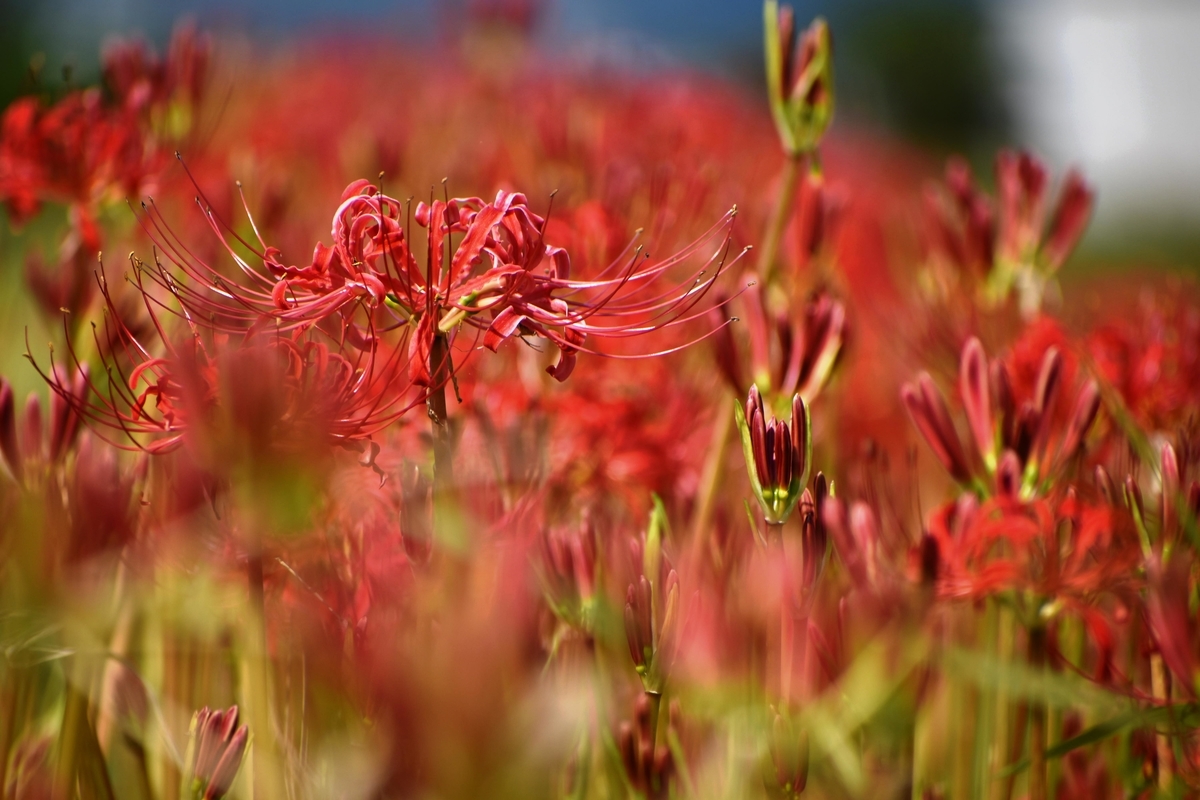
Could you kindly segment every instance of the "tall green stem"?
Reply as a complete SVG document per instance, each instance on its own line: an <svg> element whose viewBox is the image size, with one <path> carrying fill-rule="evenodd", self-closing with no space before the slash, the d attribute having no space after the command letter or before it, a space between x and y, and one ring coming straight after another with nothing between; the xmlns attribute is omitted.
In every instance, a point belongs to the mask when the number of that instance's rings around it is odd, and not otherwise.
<svg viewBox="0 0 1200 800"><path fill-rule="evenodd" d="M779 194L763 240L757 265L757 272L764 285L770 285L774 275L774 264L782 237L790 217L796 186L804 156L799 154L788 156L785 161Z"/></svg>
<svg viewBox="0 0 1200 800"><path fill-rule="evenodd" d="M1031 755L1030 784L1030 800L1047 800L1047 764L1046 755L1047 733L1047 710L1045 700L1041 695L1041 687L1038 687L1038 693L1030 703L1030 723L1031 727L1030 742ZM1029 630L1029 664L1037 674L1041 675L1045 671L1047 630L1044 625L1037 624Z"/></svg>
<svg viewBox="0 0 1200 800"><path fill-rule="evenodd" d="M691 533L697 557L703 558L704 553L711 545L710 533L712 513L723 472L723 468L734 420L733 415L726 410L727 399L718 404L719 409L711 443L707 452L701 480L701 486L691 524ZM712 562L718 561L714 550Z"/></svg>
<svg viewBox="0 0 1200 800"><path fill-rule="evenodd" d="M428 415L431 420L434 450L434 486L435 498L442 498L453 483L453 444L448 419L446 395L446 385L451 381L450 356L447 337L442 333L434 336L430 349L429 364L432 386L426 402Z"/></svg>

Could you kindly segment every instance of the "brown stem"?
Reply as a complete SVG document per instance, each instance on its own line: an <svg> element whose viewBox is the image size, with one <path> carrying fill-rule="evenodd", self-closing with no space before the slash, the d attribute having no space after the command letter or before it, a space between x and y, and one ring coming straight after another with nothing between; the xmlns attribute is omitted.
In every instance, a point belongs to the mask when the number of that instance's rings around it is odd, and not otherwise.
<svg viewBox="0 0 1200 800"><path fill-rule="evenodd" d="M1030 724L1031 728L1030 741L1031 758L1030 763L1030 800L1047 800L1047 762L1046 757L1047 735L1047 711L1044 698L1040 696L1041 688L1030 703ZM1038 676L1044 673L1046 660L1047 630L1043 625L1035 625L1029 632L1029 664Z"/></svg>
<svg viewBox="0 0 1200 800"><path fill-rule="evenodd" d="M661 707L662 696L660 692L650 692L646 692L650 705L650 727L651 749L652 756L657 754L657 733Z"/></svg>
<svg viewBox="0 0 1200 800"><path fill-rule="evenodd" d="M724 472L723 468L734 420L733 414L729 412L724 400L719 405L716 424L706 457L701 480L701 487L691 525L691 532L697 557L702 559L706 549L712 548L711 558L714 564L719 563L719 555L710 538L711 519L717 492Z"/></svg>
<svg viewBox="0 0 1200 800"><path fill-rule="evenodd" d="M782 237L788 222L801 164L804 158L802 154L788 156L785 162L779 194L765 234L757 265L757 272L765 286L770 285L774 274L774 264Z"/></svg>
<svg viewBox="0 0 1200 800"><path fill-rule="evenodd" d="M1029 715L1029 703L1023 700L1017 704L1015 716L1011 718L1012 724L1006 757L1003 766L1009 766L1014 763L1020 758L1025 746L1025 738ZM1005 779L1001 796L1005 800L1011 800L1018 774L1014 772L1008 775Z"/></svg>
<svg viewBox="0 0 1200 800"><path fill-rule="evenodd" d="M1169 792L1173 781L1172 745L1169 738L1165 733L1156 733L1156 744L1158 767L1158 786L1161 792ZM1164 705L1169 701L1169 693L1168 678L1161 653L1156 652L1151 654L1150 660L1153 696L1158 703Z"/></svg>
<svg viewBox="0 0 1200 800"><path fill-rule="evenodd" d="M432 387L427 399L427 412L431 421L434 447L434 489L435 497L442 497L453 484L453 444L447 416L446 386L451 379L449 346L447 338L443 333L434 337L430 350L429 363Z"/></svg>
<svg viewBox="0 0 1200 800"><path fill-rule="evenodd" d="M0 792L7 786L7 768L11 744L15 741L18 728L17 712L18 680L17 668L10 662L5 671L0 673Z"/></svg>

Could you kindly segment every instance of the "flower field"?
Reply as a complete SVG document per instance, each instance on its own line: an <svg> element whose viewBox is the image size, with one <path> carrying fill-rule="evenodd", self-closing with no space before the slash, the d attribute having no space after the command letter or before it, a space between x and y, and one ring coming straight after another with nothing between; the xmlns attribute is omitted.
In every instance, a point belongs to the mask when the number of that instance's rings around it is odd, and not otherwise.
<svg viewBox="0 0 1200 800"><path fill-rule="evenodd" d="M836 53L829 28L766 2L762 96L685 70L592 69L541 53L528 35L537 4L483 1L441 40L404 48L372 40L251 52L182 24L162 53L134 39L108 45L94 86L37 77L0 122L0 800L166 800L366 798L1200 798L1200 292L1184 273L1092 269L1077 246L1088 231L1097 193L1077 169L1006 148L983 170L956 156L944 163L883 135L837 125Z"/></svg>

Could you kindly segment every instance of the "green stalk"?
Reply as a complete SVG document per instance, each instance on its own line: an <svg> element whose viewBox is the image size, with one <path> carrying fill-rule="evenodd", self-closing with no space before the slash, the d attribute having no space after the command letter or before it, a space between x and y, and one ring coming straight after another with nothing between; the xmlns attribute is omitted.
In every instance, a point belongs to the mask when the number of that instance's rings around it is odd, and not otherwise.
<svg viewBox="0 0 1200 800"><path fill-rule="evenodd" d="M448 413L446 395L446 386L451 380L449 347L447 337L443 334L434 335L429 354L429 367L432 383L432 387L427 400L427 412L431 421L434 447L434 490L435 498L443 497L453 483L453 444L448 421Z"/></svg>
<svg viewBox="0 0 1200 800"><path fill-rule="evenodd" d="M658 691L645 691L650 703L650 734L651 732L652 758L657 752L657 735L662 699L662 694Z"/></svg>
<svg viewBox="0 0 1200 800"><path fill-rule="evenodd" d="M0 672L0 792L7 784L7 769L11 745L15 741L17 732L17 684L19 679L15 668L10 661L7 668Z"/></svg>
<svg viewBox="0 0 1200 800"><path fill-rule="evenodd" d="M713 437L706 455L697 502L691 525L691 532L697 558L702 558L706 550L712 548L710 536L711 520L716 496L721 480L734 419L733 415L727 413L727 399L719 403L716 424L713 431ZM719 555L713 547L712 559L714 564L718 562Z"/></svg>
<svg viewBox="0 0 1200 800"><path fill-rule="evenodd" d="M785 161L779 194L765 234L757 265L757 272L765 287L770 285L774 277L774 264L782 237L790 217L792 203L801 166L804 159L803 154L788 155Z"/></svg>
<svg viewBox="0 0 1200 800"><path fill-rule="evenodd" d="M1160 732L1156 734L1156 745L1158 765L1158 787L1161 792L1170 793L1173 780L1173 770L1172 766L1173 750L1170 739L1167 734ZM1167 676L1162 655L1158 652L1153 652L1150 657L1153 698L1161 705L1165 705L1169 702Z"/></svg>
<svg viewBox="0 0 1200 800"><path fill-rule="evenodd" d="M1046 748L1047 744L1047 710L1044 697L1036 696L1030 704L1029 714L1031 727L1030 744L1031 753L1030 782L1030 800L1048 800ZM1039 674L1043 674L1045 669L1047 648L1047 628L1038 622L1029 631L1028 656L1030 666Z"/></svg>

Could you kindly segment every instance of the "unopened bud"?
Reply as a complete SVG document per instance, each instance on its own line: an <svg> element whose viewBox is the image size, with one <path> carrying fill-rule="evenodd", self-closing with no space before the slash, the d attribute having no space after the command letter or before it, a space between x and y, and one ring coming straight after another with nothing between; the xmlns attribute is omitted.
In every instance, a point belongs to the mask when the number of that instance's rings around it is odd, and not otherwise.
<svg viewBox="0 0 1200 800"><path fill-rule="evenodd" d="M791 157L814 151L831 121L834 110L832 47L828 26L822 18L816 18L796 43L794 14L789 6L780 7L775 0L764 2L764 42L769 100L773 117L785 151Z"/></svg>

